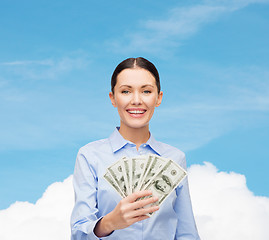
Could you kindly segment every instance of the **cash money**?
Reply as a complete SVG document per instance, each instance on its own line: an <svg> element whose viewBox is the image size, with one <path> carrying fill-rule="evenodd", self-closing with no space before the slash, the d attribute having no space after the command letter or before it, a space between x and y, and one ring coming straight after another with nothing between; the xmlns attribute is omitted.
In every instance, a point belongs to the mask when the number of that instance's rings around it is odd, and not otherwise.
<svg viewBox="0 0 269 240"><path fill-rule="evenodd" d="M169 195L179 184L185 177L187 175L186 171L179 166L174 162L170 159L166 164L155 177L152 178L149 183L145 186L144 190L149 190L151 191L153 196L158 197L158 201L155 203L149 205L161 205L163 202Z"/></svg>
<svg viewBox="0 0 269 240"><path fill-rule="evenodd" d="M146 172L145 175L142 181L142 183L140 187L141 190L144 190L146 185L147 185L152 178L161 170L163 166L167 163L168 159L160 157L157 155L149 155L149 158L151 158L151 163L147 170L147 174Z"/></svg>
<svg viewBox="0 0 269 240"><path fill-rule="evenodd" d="M120 195L122 198L126 197L124 193L122 192L120 188L111 175L108 171L107 171L104 176L104 177Z"/></svg>
<svg viewBox="0 0 269 240"><path fill-rule="evenodd" d="M139 191L140 189L138 187L140 181L143 176L144 170L146 165L147 157L148 156L142 155L140 156L134 157L130 160L132 163L132 183L131 185L133 192Z"/></svg>
<svg viewBox="0 0 269 240"><path fill-rule="evenodd" d="M132 191L131 184L132 180L130 176L131 175L132 175L130 164L131 164L128 158L127 157L123 157L121 160L121 164L124 178L126 188L128 195L132 193Z"/></svg>
<svg viewBox="0 0 269 240"><path fill-rule="evenodd" d="M108 168L108 172L110 173L114 180L117 184L125 196L128 196L128 187L126 182L125 182L123 170L122 163L122 159L121 159Z"/></svg>
<svg viewBox="0 0 269 240"><path fill-rule="evenodd" d="M155 154L151 154L147 155L141 155L130 158L126 157L123 157L109 167L108 167L104 177L106 180L120 195L123 198L137 191L145 190L149 190L152 192L152 196L158 197L158 201L145 207L156 205L161 205L169 195L182 181L186 177L187 173L186 171L171 159L164 158L159 156ZM137 200L143 199L148 197L144 197ZM153 214L147 214L150 216Z"/></svg>

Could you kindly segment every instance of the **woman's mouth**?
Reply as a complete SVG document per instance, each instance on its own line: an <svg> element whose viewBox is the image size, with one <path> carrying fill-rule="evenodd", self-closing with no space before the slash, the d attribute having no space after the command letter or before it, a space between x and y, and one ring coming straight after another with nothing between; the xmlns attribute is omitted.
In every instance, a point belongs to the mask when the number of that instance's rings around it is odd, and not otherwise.
<svg viewBox="0 0 269 240"><path fill-rule="evenodd" d="M146 111L145 109L127 109L127 112L133 117L142 117Z"/></svg>

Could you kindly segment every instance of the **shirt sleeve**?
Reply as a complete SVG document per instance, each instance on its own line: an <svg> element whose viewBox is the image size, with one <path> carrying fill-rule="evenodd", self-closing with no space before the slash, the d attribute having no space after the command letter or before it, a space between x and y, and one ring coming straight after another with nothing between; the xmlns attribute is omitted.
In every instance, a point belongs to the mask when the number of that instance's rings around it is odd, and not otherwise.
<svg viewBox="0 0 269 240"><path fill-rule="evenodd" d="M188 181L187 177L186 177L180 186L176 188L176 192L177 196L175 204L175 210L177 214L178 218L178 221L176 233L175 240L200 240L196 226L195 221L193 214L192 206L189 191ZM183 166L186 170L186 161L184 156Z"/></svg>
<svg viewBox="0 0 269 240"><path fill-rule="evenodd" d="M94 240L99 239L94 233L94 229L96 224L102 217L98 218L97 215L98 211L97 206L97 184L98 178L96 172L96 167L94 162L94 158L87 160L85 155L80 151L77 156L73 178L73 183L75 195L75 203L72 214L71 219L71 240ZM101 239L106 239L105 237Z"/></svg>

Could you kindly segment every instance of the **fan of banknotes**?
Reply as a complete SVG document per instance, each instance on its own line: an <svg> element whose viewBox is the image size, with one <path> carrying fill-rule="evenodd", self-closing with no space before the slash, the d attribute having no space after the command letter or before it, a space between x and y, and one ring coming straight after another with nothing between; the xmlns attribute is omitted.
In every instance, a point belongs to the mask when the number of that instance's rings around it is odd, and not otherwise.
<svg viewBox="0 0 269 240"><path fill-rule="evenodd" d="M152 193L152 195L158 197L158 201L152 205L161 205L167 197L180 183L184 179L187 174L185 170L172 160L170 159L164 158L154 154L150 154L148 155L140 155L131 158L123 157L112 165L108 167L104 177L108 182L123 198L135 192L143 190L150 190Z"/></svg>

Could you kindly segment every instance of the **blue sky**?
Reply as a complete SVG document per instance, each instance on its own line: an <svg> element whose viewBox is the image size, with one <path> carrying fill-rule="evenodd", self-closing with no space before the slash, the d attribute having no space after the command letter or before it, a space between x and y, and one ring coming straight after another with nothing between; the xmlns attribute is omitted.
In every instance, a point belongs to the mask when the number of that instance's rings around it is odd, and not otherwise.
<svg viewBox="0 0 269 240"><path fill-rule="evenodd" d="M127 1L29 1L9 1L3 0L0 4L0 110L1 114L0 123L0 209L4 209L16 201L24 201L35 202L49 185L54 182L63 180L72 174L77 152L80 147L93 140L108 137L119 122L116 110L112 106L108 97L111 75L116 65L125 58L143 56L152 61L159 70L164 97L162 105L158 108L151 123L151 131L157 139L175 146L186 152L188 165L201 164L205 161L213 163L220 171L241 173L246 176L248 188L256 195L268 196L269 140L269 0L251 0L159 1L152 0L131 2Z"/></svg>

